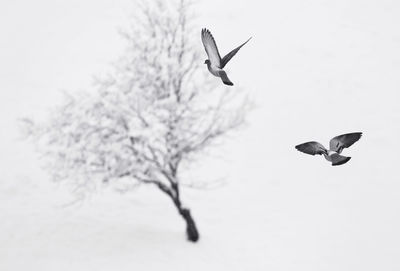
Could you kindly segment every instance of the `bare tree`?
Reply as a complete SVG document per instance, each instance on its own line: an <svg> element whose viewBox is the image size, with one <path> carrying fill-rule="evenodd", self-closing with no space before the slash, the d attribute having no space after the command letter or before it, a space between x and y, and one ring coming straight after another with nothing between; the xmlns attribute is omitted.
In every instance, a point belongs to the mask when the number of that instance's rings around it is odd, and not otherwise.
<svg viewBox="0 0 400 271"><path fill-rule="evenodd" d="M207 80L212 79L202 64L206 53L201 54L200 32L191 26L190 4L184 0L174 2L158 0L140 5L140 12L135 15L131 29L122 33L128 43L127 51L115 67L115 71L105 79L97 80L96 92L87 92L78 96L70 95L64 105L55 109L48 122L34 125L32 120L26 119L26 123L31 123L35 141L40 150L48 158L48 168L55 180L67 180L77 191L84 192L91 191L102 184L123 180L131 182L133 187L140 184L152 185L169 197L186 223L186 231L188 240L195 242L199 239L199 234L189 209L183 206L181 199L181 187L188 183L180 178L182 170L188 169L187 165L203 151L219 138L243 123L246 100L238 89L218 88Z"/></svg>

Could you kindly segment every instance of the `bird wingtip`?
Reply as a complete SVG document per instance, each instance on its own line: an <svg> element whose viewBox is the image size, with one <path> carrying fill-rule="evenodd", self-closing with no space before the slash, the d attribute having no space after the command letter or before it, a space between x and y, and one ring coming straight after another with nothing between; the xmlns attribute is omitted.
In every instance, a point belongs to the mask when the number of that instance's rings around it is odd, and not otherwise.
<svg viewBox="0 0 400 271"><path fill-rule="evenodd" d="M303 144L299 144L295 146L295 149L299 151L302 151L300 149Z"/></svg>
<svg viewBox="0 0 400 271"><path fill-rule="evenodd" d="M295 149L299 152L303 153L303 152L300 147L300 145L296 145L298 146L295 146Z"/></svg>
<svg viewBox="0 0 400 271"><path fill-rule="evenodd" d="M363 135L363 133L361 132L354 132L356 133L352 133L356 135L358 141Z"/></svg>

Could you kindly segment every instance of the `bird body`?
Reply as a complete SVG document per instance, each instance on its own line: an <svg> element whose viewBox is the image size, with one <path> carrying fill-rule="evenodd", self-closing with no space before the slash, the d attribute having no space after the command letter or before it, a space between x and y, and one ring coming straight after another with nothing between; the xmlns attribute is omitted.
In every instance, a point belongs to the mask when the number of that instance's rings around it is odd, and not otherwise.
<svg viewBox="0 0 400 271"><path fill-rule="evenodd" d="M220 77L224 84L232 86L233 84L228 77L226 73L223 69L225 66L239 50L243 46L248 42L251 38L250 38L245 42L230 52L221 59L216 43L211 33L208 29L202 29L201 34L202 42L204 46L206 52L209 58L203 63L208 65L207 67L211 74L217 77Z"/></svg>
<svg viewBox="0 0 400 271"><path fill-rule="evenodd" d="M209 61L205 64L207 64L207 67L211 74L212 74L217 77L220 77L220 72L223 71L223 70L218 67L214 65L212 65Z"/></svg>
<svg viewBox="0 0 400 271"><path fill-rule="evenodd" d="M330 156L336 153L337 153L337 152L330 150L328 150L327 153L328 156Z"/></svg>
<svg viewBox="0 0 400 271"><path fill-rule="evenodd" d="M343 156L334 151L328 151L328 154L323 154L326 160L332 163L333 166L338 165L339 165L343 164L347 162L352 158L350 157Z"/></svg>
<svg viewBox="0 0 400 271"><path fill-rule="evenodd" d="M229 85L233 85L233 84L228 77L225 71L222 69L218 67L213 65L208 61L207 62L207 67L211 74L212 74L217 77L220 77L224 84Z"/></svg>
<svg viewBox="0 0 400 271"><path fill-rule="evenodd" d="M342 150L351 146L361 138L362 134L360 131L356 133L351 133L340 135L335 137L330 140L330 149L328 150L321 144L314 141L308 142L295 146L296 149L307 154L314 155L318 154L319 155L323 155L327 161L331 162L332 166L341 165L348 162L352 158L341 155Z"/></svg>

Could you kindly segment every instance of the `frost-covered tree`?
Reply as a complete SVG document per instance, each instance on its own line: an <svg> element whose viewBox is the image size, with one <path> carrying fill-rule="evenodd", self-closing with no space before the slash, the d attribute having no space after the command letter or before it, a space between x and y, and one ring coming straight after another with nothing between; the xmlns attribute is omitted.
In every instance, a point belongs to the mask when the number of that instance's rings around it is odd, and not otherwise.
<svg viewBox="0 0 400 271"><path fill-rule="evenodd" d="M191 182L181 179L181 171L190 169L190 162L199 158L198 154L203 151L219 138L243 123L245 98L237 88L216 87L203 64L205 56L200 39L200 32L191 25L190 5L186 0L170 1L157 0L141 4L134 17L131 27L122 33L128 43L127 49L111 74L104 79L98 79L95 91L86 92L79 95L69 95L64 104L54 110L48 121L38 124L29 119L24 120L27 124L31 124L32 134L39 149L48 159L46 165L54 179L69 182L77 192L87 192L104 186L104 183L129 182L134 188L138 185L148 185L153 186L169 197L186 223L186 231L188 240L195 242L199 239L199 234L189 209L181 203L181 188ZM219 86L220 80L214 80Z"/></svg>

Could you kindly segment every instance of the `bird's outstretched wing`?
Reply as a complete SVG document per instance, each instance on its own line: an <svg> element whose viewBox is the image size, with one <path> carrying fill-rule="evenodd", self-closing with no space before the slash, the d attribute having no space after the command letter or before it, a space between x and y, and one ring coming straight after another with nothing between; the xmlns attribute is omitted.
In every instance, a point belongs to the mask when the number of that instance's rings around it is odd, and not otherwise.
<svg viewBox="0 0 400 271"><path fill-rule="evenodd" d="M221 65L221 58L215 41L210 31L209 30L204 28L201 32L202 43L203 43L205 49L207 54L212 66L220 67Z"/></svg>
<svg viewBox="0 0 400 271"><path fill-rule="evenodd" d="M295 146L295 148L299 151L303 152L307 154L314 155L319 154L317 155L322 155L322 154L327 152L327 151L323 145L317 142L313 141L312 142L308 142Z"/></svg>
<svg viewBox="0 0 400 271"><path fill-rule="evenodd" d="M361 138L362 134L361 132L357 132L355 133L351 133L340 135L335 137L330 140L330 150L334 151L338 153L341 153L344 148L348 148L349 147L359 140Z"/></svg>
<svg viewBox="0 0 400 271"><path fill-rule="evenodd" d="M251 39L251 36L248 40L233 50L223 57L221 61L221 66L219 67L224 68L225 66L230 60L241 48L242 47Z"/></svg>

